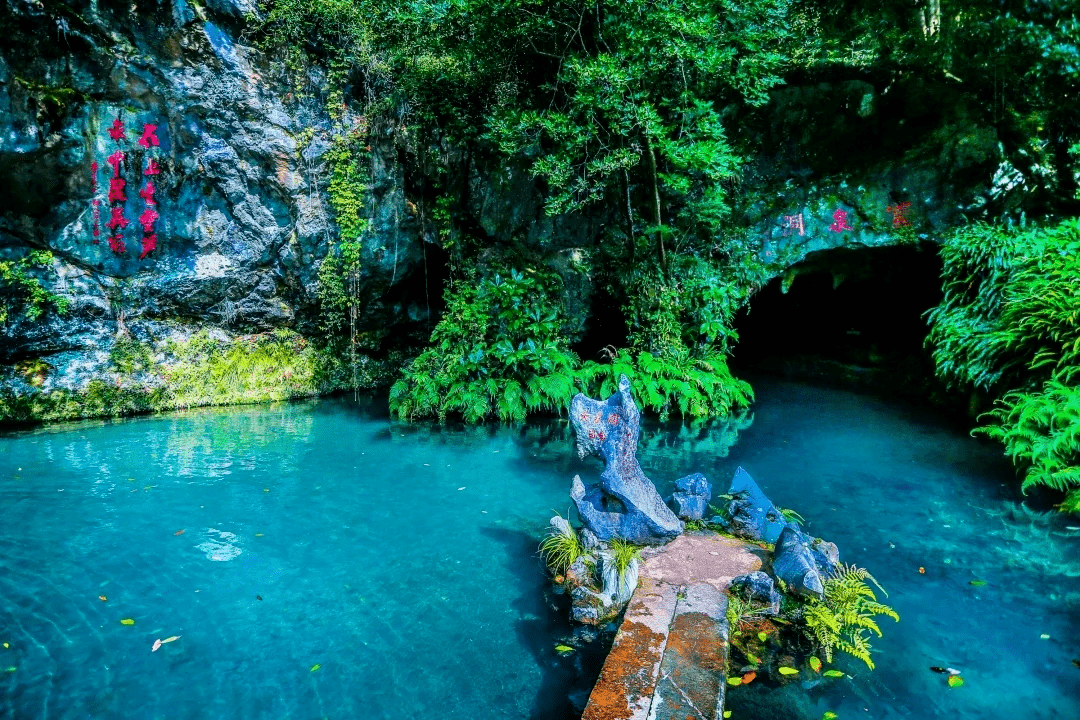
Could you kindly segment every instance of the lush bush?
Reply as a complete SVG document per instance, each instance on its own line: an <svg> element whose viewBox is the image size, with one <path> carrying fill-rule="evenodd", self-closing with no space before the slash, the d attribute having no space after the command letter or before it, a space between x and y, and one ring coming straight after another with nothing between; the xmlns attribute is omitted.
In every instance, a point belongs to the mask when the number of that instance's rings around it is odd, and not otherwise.
<svg viewBox="0 0 1080 720"><path fill-rule="evenodd" d="M1050 228L1015 233L980 224L956 233L942 249L945 299L930 313L931 329L928 338L939 375L956 386L981 388L998 394L1000 407L987 414L996 423L975 430L1005 443L1007 453L1024 471L1023 490L1041 485L1069 493L1062 508L1073 509L1080 505L1080 422L1077 387L1080 351L1080 220L1068 220Z"/></svg>
<svg viewBox="0 0 1080 720"><path fill-rule="evenodd" d="M390 395L391 412L404 420L425 417L445 418L455 412L470 423L493 417L506 421L521 421L529 411L564 412L577 390L575 372L579 362L560 334L563 318L556 302L554 279L514 270L508 275L477 281L460 279L447 291L447 309L431 335L430 346L405 370L405 377L393 385Z"/></svg>

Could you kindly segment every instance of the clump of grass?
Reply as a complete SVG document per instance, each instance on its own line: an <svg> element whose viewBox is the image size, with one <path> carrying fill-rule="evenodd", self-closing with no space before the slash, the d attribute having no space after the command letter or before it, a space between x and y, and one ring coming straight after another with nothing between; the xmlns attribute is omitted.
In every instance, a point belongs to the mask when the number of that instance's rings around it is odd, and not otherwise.
<svg viewBox="0 0 1080 720"><path fill-rule="evenodd" d="M614 563L619 575L622 576L627 570L631 562L635 559L640 559L640 555L641 547L630 543L620 538L613 538L609 543Z"/></svg>
<svg viewBox="0 0 1080 720"><path fill-rule="evenodd" d="M564 574L573 563L584 554L584 548L576 532L570 529L568 534L552 526L549 535L540 542L540 551L552 572L557 575Z"/></svg>

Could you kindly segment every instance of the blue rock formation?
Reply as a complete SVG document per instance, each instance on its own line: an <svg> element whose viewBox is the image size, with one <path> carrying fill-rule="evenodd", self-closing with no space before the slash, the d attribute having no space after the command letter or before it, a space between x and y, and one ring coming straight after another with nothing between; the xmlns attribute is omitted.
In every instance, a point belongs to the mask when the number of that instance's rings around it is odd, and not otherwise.
<svg viewBox="0 0 1080 720"><path fill-rule="evenodd" d="M700 520L703 516L712 497L712 485L701 473L695 473L676 480L676 490L672 498L677 507L676 514L681 520Z"/></svg>
<svg viewBox="0 0 1080 720"><path fill-rule="evenodd" d="M681 534L684 528L683 524L666 505L653 484L643 473L636 458L636 451L639 434L640 413L633 399L628 378L624 374L619 381L619 391L605 401L597 401L580 394L576 395L571 403L570 416L576 435L579 456L596 455L606 464L599 483L586 488L578 475L574 477L571 495L584 525L603 541L618 537L638 544L662 544Z"/></svg>
<svg viewBox="0 0 1080 720"><path fill-rule="evenodd" d="M788 524L782 531L774 547L772 562L772 568L775 576L786 584L790 592L801 595L822 598L824 592L823 579L810 548L810 539L794 524Z"/></svg>
<svg viewBox="0 0 1080 720"><path fill-rule="evenodd" d="M770 501L750 475L739 466L732 481L728 494L734 496L728 506L728 518L723 518L723 523L732 534L759 542L776 543L787 522L778 508Z"/></svg>

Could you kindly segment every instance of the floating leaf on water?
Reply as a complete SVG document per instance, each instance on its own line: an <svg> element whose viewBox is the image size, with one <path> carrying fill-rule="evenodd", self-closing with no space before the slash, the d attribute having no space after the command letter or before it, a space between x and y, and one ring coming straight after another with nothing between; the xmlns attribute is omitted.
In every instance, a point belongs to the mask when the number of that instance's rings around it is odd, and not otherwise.
<svg viewBox="0 0 1080 720"><path fill-rule="evenodd" d="M264 533L257 533L256 532L255 537L263 537L264 535Z"/></svg>
<svg viewBox="0 0 1080 720"><path fill-rule="evenodd" d="M13 673L17 671L17 667L13 666L6 668L5 672L12 673Z"/></svg>
<svg viewBox="0 0 1080 720"><path fill-rule="evenodd" d="M834 677L836 678L845 676L845 673L833 669L824 671L823 675L827 677Z"/></svg>
<svg viewBox="0 0 1080 720"><path fill-rule="evenodd" d="M742 684L748 684L753 681L756 677L756 672L751 671L744 674L741 679Z"/></svg>
<svg viewBox="0 0 1080 720"><path fill-rule="evenodd" d="M185 529L182 529L174 533L174 536L179 536L185 533Z"/></svg>
<svg viewBox="0 0 1080 720"><path fill-rule="evenodd" d="M1045 639L1043 640L1050 639L1050 635L1045 633L1040 635L1040 639Z"/></svg>
<svg viewBox="0 0 1080 720"><path fill-rule="evenodd" d="M129 626L135 624L135 620L130 618L126 618L121 620L121 624Z"/></svg>
<svg viewBox="0 0 1080 720"><path fill-rule="evenodd" d="M10 643L6 642L5 641L2 645L3 648L5 649L9 649L10 647Z"/></svg>
<svg viewBox="0 0 1080 720"><path fill-rule="evenodd" d="M566 654L570 653L574 651L573 647L563 644L559 644L554 647L556 651L561 654Z"/></svg>
<svg viewBox="0 0 1080 720"><path fill-rule="evenodd" d="M152 652L156 652L162 645L162 641L160 639L156 639L153 644L152 648Z"/></svg>
<svg viewBox="0 0 1080 720"><path fill-rule="evenodd" d="M164 644L173 642L179 639L180 639L181 636L172 636L170 637L165 639L161 641L163 645Z"/></svg>
<svg viewBox="0 0 1080 720"><path fill-rule="evenodd" d="M822 663L818 657L812 655L809 659L809 664L812 669L816 672L821 672L822 667Z"/></svg>
<svg viewBox="0 0 1080 720"><path fill-rule="evenodd" d="M727 679L727 683L732 686L737 686L742 685L743 681L742 677L735 676L737 677L730 677Z"/></svg>
<svg viewBox="0 0 1080 720"><path fill-rule="evenodd" d="M973 581L969 581L969 584L973 586L979 587L987 585L986 581L980 580L971 580Z"/></svg>
<svg viewBox="0 0 1080 720"><path fill-rule="evenodd" d="M723 716L726 720L726 718L730 718L732 714L732 711L728 710L723 712Z"/></svg>
<svg viewBox="0 0 1080 720"><path fill-rule="evenodd" d="M837 720L838 716L835 712L831 711L827 711L822 715L822 720Z"/></svg>
<svg viewBox="0 0 1080 720"><path fill-rule="evenodd" d="M313 665L310 671L310 672L314 672L320 669L321 668L321 664L317 664Z"/></svg>
<svg viewBox="0 0 1080 720"><path fill-rule="evenodd" d="M960 687L965 683L961 675L951 675L948 679L948 685L951 687Z"/></svg>
<svg viewBox="0 0 1080 720"><path fill-rule="evenodd" d="M793 675L798 674L799 671L795 668L784 666L778 668L781 675Z"/></svg>
<svg viewBox="0 0 1080 720"><path fill-rule="evenodd" d="M107 596L103 595L99 595L98 598L100 601L105 602L108 600Z"/></svg>
<svg viewBox="0 0 1080 720"><path fill-rule="evenodd" d="M758 665L762 664L761 659L757 656L750 652L746 652L747 657L753 664Z"/></svg>
<svg viewBox="0 0 1080 720"><path fill-rule="evenodd" d="M757 636L760 641L764 642L766 641L768 636L767 633L763 632L758 632Z"/></svg>

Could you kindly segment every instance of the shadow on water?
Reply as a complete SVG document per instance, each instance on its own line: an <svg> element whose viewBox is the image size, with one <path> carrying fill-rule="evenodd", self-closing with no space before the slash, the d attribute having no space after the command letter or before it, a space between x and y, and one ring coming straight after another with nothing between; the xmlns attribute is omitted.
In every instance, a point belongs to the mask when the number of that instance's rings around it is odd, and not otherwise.
<svg viewBox="0 0 1080 720"><path fill-rule="evenodd" d="M519 618L514 624L518 643L532 654L542 673L542 679L529 713L530 720L561 720L580 717L584 705L599 674L613 639L610 633L590 643L573 642L574 629L569 620L570 604L567 596L555 594L542 568L542 562L537 558L536 538L523 531L492 528L484 528L480 532L506 547L505 565L512 573L522 592L511 604ZM562 658L555 650L556 644L581 645L573 652Z"/></svg>

